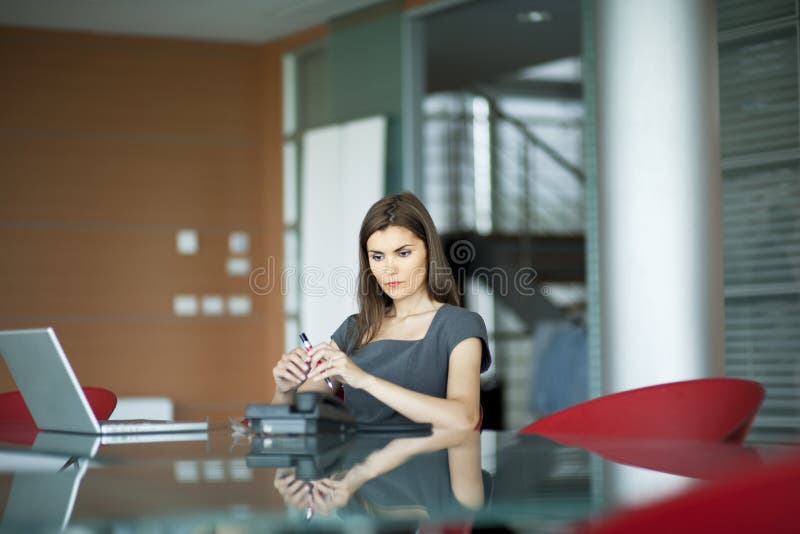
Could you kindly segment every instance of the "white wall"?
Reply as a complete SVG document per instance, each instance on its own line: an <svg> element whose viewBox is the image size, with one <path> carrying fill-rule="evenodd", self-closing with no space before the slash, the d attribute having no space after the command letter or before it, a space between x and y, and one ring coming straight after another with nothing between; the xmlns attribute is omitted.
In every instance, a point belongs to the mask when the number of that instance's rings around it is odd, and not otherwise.
<svg viewBox="0 0 800 534"><path fill-rule="evenodd" d="M300 238L300 326L308 335L312 343L328 340L331 334L347 316L357 311L358 245L358 234L363 217L370 206L384 195L386 148L386 117L371 117L365 119L308 131L303 138Z"/></svg>

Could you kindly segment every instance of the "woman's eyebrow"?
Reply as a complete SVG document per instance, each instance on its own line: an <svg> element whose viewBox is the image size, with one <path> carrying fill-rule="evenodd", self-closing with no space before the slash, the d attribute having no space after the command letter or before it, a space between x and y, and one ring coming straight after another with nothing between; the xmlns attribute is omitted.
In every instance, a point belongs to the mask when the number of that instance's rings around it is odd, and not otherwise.
<svg viewBox="0 0 800 534"><path fill-rule="evenodd" d="M413 247L415 245L411 244L405 244L395 249L395 252L399 251L405 248ZM378 250L370 249L369 248L368 253L378 253L383 254L383 252Z"/></svg>

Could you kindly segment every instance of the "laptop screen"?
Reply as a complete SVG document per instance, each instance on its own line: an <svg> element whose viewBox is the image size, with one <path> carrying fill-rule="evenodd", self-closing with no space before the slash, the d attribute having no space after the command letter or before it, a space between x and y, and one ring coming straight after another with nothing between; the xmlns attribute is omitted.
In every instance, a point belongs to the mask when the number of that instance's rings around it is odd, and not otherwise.
<svg viewBox="0 0 800 534"><path fill-rule="evenodd" d="M99 425L59 342L52 328L0 331L0 351L22 396L39 428L45 430L96 434L100 432Z"/></svg>

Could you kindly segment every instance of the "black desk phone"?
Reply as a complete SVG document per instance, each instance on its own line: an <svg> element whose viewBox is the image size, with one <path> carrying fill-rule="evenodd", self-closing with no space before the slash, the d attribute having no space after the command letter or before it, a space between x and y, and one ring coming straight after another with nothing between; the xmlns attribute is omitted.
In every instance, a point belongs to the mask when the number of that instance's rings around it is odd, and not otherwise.
<svg viewBox="0 0 800 534"><path fill-rule="evenodd" d="M316 392L296 392L293 404L249 404L244 415L250 421L250 425L253 431L258 434L301 434L344 433L355 431L356 423L343 402L337 397L327 394Z"/></svg>

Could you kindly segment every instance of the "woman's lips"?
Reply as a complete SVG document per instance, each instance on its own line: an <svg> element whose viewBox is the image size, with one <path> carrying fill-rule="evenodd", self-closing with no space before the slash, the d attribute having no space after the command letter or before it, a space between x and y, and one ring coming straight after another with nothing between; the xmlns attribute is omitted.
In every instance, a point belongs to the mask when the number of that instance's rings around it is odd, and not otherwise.
<svg viewBox="0 0 800 534"><path fill-rule="evenodd" d="M391 282L387 282L387 286L391 287L395 287L401 284L403 282L397 281L393 281Z"/></svg>

